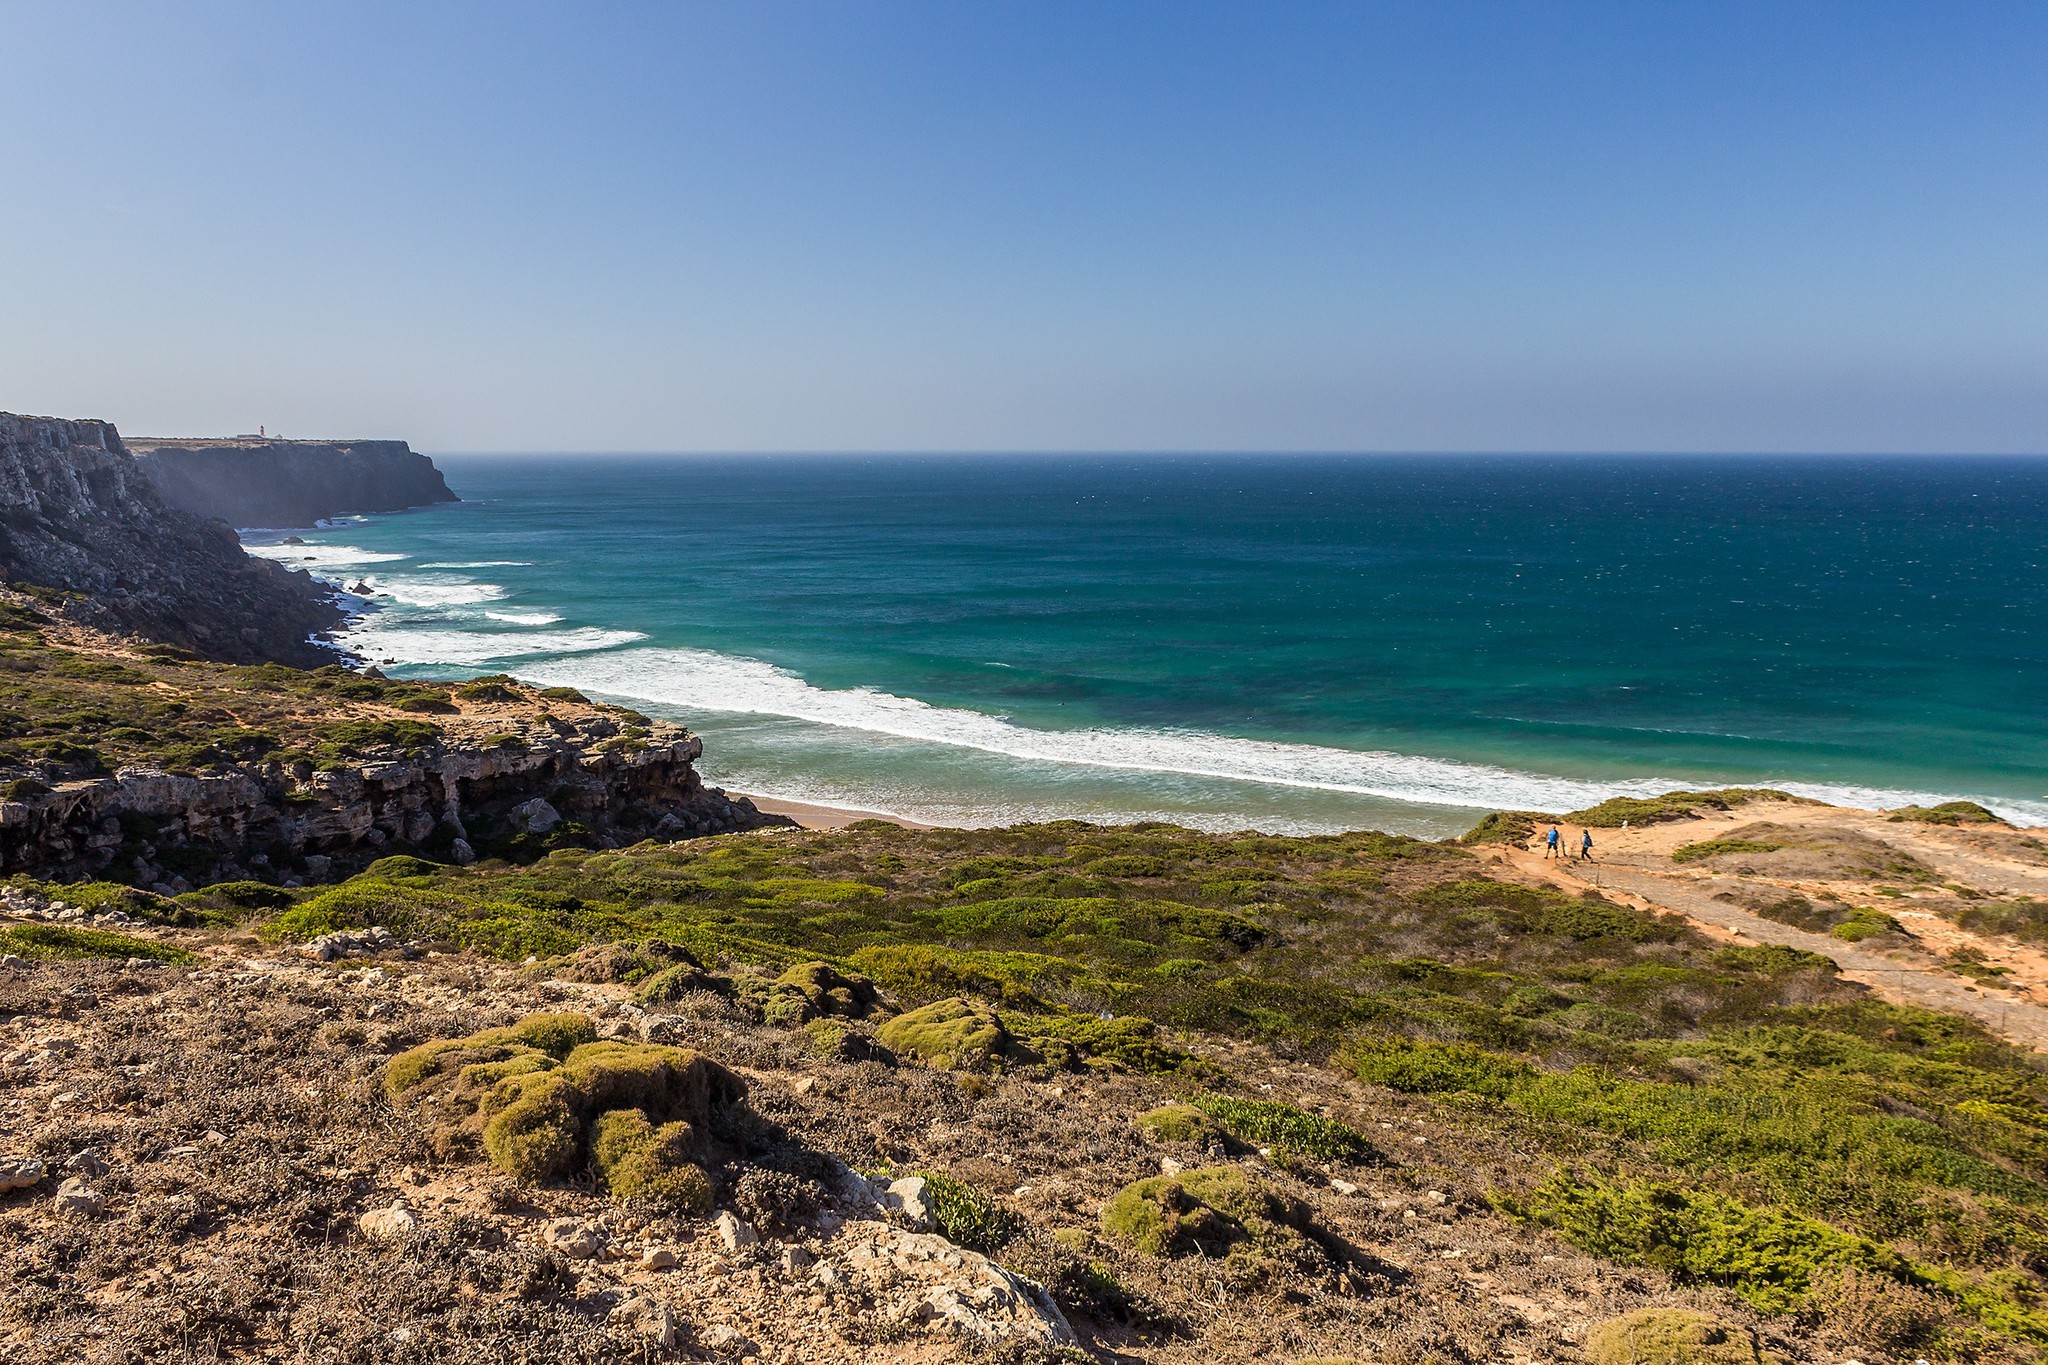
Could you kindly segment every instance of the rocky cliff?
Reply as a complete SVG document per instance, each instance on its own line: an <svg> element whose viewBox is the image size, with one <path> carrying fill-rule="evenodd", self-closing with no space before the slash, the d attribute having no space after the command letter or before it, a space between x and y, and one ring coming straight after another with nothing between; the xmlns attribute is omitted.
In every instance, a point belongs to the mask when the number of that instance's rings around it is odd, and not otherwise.
<svg viewBox="0 0 2048 1365"><path fill-rule="evenodd" d="M308 640L342 619L328 592L304 574L246 555L228 525L169 505L108 423L0 414L0 577L70 594L62 609L67 618L101 630L177 645L210 659L237 662L268 660L309 665L332 661L333 652Z"/></svg>
<svg viewBox="0 0 2048 1365"><path fill-rule="evenodd" d="M393 853L416 853L467 864L481 855L533 856L556 846L615 847L645 838L672 839L789 823L703 785L694 768L702 742L679 727L657 725L644 741L605 744L619 727L600 718L576 721L553 717L486 739L449 738L325 768L271 761L175 772L149 766L124 766L111 775L37 790L43 783L16 784L16 799L0 801L0 873L31 872L46 878L109 876L172 894L218 880L329 881Z"/></svg>
<svg viewBox="0 0 2048 1365"><path fill-rule="evenodd" d="M430 460L401 441L319 441L242 438L200 440L136 438L126 444L165 501L173 507L226 521L237 527L302 527L333 516L392 511L458 499Z"/></svg>

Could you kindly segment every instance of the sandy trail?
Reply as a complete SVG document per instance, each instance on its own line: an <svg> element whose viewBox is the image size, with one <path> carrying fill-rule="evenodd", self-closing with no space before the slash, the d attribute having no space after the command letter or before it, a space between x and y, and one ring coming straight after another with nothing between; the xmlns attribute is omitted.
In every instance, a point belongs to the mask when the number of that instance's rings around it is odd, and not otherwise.
<svg viewBox="0 0 2048 1365"><path fill-rule="evenodd" d="M1971 933L1931 910L1913 908L1916 899L1946 898L1947 890L1907 889L1899 896L1879 897L1870 882L1821 877L1734 876L1671 861L1671 852L1682 844L1723 837L1739 826L1760 822L1879 839L1933 867L1943 882L2003 896L2048 894L2048 856L2035 864L2041 831L1996 831L1891 823L1883 813L1772 802L1749 804L1735 811L1623 830L1595 830L1596 861L1546 859L1536 850L1501 845L1494 856L1515 873L1576 893L1593 889L1619 902L1679 914L1713 937L1740 943L1780 944L1828 956L1846 976L1893 1003L1962 1014L2020 1046L2048 1049L2048 953L2009 938ZM1716 895L1745 884L1815 897L1831 893L1852 904L1875 904L1897 919L1913 943L1905 948L1863 946L1768 919ZM1997 986L1956 975L1947 961L1959 951L2006 971ZM1576 847L1580 829L1560 825L1567 847Z"/></svg>

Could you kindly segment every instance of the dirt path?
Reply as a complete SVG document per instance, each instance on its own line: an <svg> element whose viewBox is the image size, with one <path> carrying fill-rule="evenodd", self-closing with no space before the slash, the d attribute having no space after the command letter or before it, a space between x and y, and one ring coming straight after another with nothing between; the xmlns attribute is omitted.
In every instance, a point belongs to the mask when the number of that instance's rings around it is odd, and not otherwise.
<svg viewBox="0 0 2048 1365"><path fill-rule="evenodd" d="M1713 838L1740 824L1762 819L1834 829L1876 830L1949 876L1989 890L2032 894L2037 870L2014 860L1963 847L1951 836L1886 824L1881 813L1773 805L1766 810L1751 806L1734 814L1623 831L1604 830L1594 833L1603 858L1592 862L1546 859L1538 852L1502 845L1496 856L1502 865L1523 876L1575 893L1591 889L1634 907L1680 914L1709 935L1736 943L1779 944L1830 957L1852 979L1892 1003L1962 1014L2016 1044L2048 1052L2048 1007L2038 1001L2048 994L2048 956L2026 945L1968 933L1937 914L1912 910L1910 898L1886 904L1915 942L1912 948L1888 951L1864 947L1774 921L1716 897L1716 892L1746 882L1805 892L1816 892L1830 884L1807 879L1727 878L1671 863L1670 852L1680 844ZM2010 989L1974 983L1949 971L1945 957L1964 948L2009 971ZM1565 842L1576 843L1576 828Z"/></svg>

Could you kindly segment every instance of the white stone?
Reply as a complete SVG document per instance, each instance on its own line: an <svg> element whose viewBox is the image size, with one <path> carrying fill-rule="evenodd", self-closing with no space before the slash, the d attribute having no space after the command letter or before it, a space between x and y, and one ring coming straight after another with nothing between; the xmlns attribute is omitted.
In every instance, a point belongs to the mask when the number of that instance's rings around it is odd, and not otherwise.
<svg viewBox="0 0 2048 1365"><path fill-rule="evenodd" d="M714 1225L727 1251L734 1252L758 1245L760 1240L754 1229L746 1222L740 1219L729 1210L721 1210L714 1221Z"/></svg>
<svg viewBox="0 0 2048 1365"><path fill-rule="evenodd" d="M810 1251L801 1246L787 1246L782 1251L779 1258L782 1271L792 1276L801 1275L815 1264L816 1258Z"/></svg>
<svg viewBox="0 0 2048 1365"><path fill-rule="evenodd" d="M74 1177L61 1182L53 1203L59 1213L95 1214L100 1210L102 1202L100 1196L89 1189L81 1178Z"/></svg>
<svg viewBox="0 0 2048 1365"><path fill-rule="evenodd" d="M596 1258L603 1250L604 1240L598 1231L574 1218L561 1218L550 1221L543 1229L543 1236L549 1246L571 1260L584 1260Z"/></svg>
<svg viewBox="0 0 2048 1365"><path fill-rule="evenodd" d="M640 1262L642 1268L656 1271L672 1269L678 1265L678 1259L673 1251L665 1247L649 1247L643 1252Z"/></svg>
<svg viewBox="0 0 2048 1365"><path fill-rule="evenodd" d="M543 834L561 823L563 817L545 798L536 797L513 808L509 817L515 829L522 833Z"/></svg>
<svg viewBox="0 0 2048 1365"><path fill-rule="evenodd" d="M666 1306L655 1300L638 1296L629 1296L621 1301L609 1314L609 1320L647 1338L663 1350L673 1348L677 1340L677 1319Z"/></svg>
<svg viewBox="0 0 2048 1365"><path fill-rule="evenodd" d="M0 1159L0 1192L30 1187L40 1182L45 1172L44 1162L36 1159L21 1158L17 1159Z"/></svg>
<svg viewBox="0 0 2048 1365"><path fill-rule="evenodd" d="M409 1209L395 1204L388 1208L369 1211L358 1217L358 1227L366 1236L379 1241L399 1241L410 1235L418 1228L419 1217Z"/></svg>
<svg viewBox="0 0 2048 1365"><path fill-rule="evenodd" d="M901 1213L914 1230L927 1233L937 1225L931 1203L928 1183L924 1178L912 1176L892 1181L888 1188L888 1206Z"/></svg>
<svg viewBox="0 0 2048 1365"><path fill-rule="evenodd" d="M1341 1196L1350 1197L1356 1196L1359 1192L1359 1188L1356 1184L1340 1179L1333 1178L1330 1182L1331 1189Z"/></svg>
<svg viewBox="0 0 2048 1365"><path fill-rule="evenodd" d="M743 1334L729 1325L720 1324L712 1327L701 1335L704 1346L715 1354L738 1354L751 1344Z"/></svg>

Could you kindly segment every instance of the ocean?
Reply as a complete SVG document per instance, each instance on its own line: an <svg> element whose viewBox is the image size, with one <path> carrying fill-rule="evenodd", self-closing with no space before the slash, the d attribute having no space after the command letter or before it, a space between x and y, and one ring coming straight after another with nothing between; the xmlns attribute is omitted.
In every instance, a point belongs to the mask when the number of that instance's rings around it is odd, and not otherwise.
<svg viewBox="0 0 2048 1365"><path fill-rule="evenodd" d="M704 737L706 779L737 790L972 826L1058 818L1300 833L1367 827L1442 837L1501 807L1556 811L1683 786L1764 785L1866 807L1969 797L2024 823L2048 822L2048 459L1877 457L1356 456L604 456L438 457L462 503L337 522L282 545L282 532L245 532L251 549L361 590L366 607L344 640L391 675L452 677L492 671L577 688L688 724Z"/></svg>

